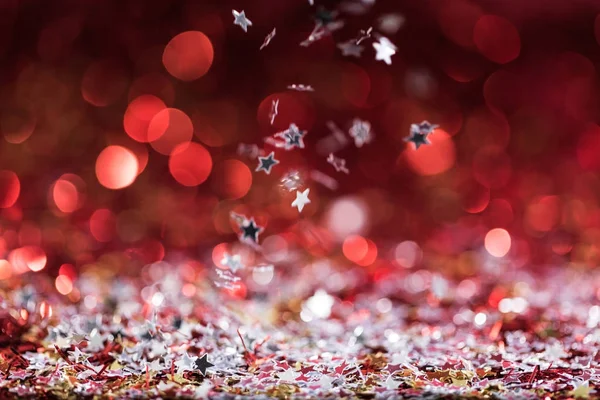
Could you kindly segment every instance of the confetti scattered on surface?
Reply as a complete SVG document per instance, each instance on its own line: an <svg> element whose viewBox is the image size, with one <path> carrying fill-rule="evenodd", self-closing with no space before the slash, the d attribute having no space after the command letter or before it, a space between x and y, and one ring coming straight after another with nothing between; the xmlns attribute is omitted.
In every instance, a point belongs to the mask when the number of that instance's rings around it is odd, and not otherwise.
<svg viewBox="0 0 600 400"><path fill-rule="evenodd" d="M408 2L365 0L248 3L256 21L220 2L119 1L83 2L3 1L0 26L0 399L439 399L600 399L600 219L598 74L596 68L600 31L599 7L546 1L543 13L516 0L500 2ZM375 58L361 56L373 44Z"/></svg>

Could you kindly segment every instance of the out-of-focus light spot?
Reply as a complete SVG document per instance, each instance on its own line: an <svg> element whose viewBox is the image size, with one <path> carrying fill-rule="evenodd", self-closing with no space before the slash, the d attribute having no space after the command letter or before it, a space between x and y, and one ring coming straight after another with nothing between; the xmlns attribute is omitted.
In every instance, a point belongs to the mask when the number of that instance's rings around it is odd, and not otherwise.
<svg viewBox="0 0 600 400"><path fill-rule="evenodd" d="M397 245L394 251L394 256L397 263L401 266L406 268L410 268L414 267L417 263L421 261L422 256L422 252L418 244L412 241L404 241Z"/></svg>
<svg viewBox="0 0 600 400"><path fill-rule="evenodd" d="M128 99L131 101L140 96L145 95L152 95L162 100L165 104L170 105L174 102L175 96L175 91L171 82L165 75L155 72L151 72L136 79L132 84L129 90Z"/></svg>
<svg viewBox="0 0 600 400"><path fill-rule="evenodd" d="M460 185L459 192L462 196L463 202L463 209L468 212L474 214L484 211L490 200L490 191L488 188L484 187L476 182L467 182L464 184Z"/></svg>
<svg viewBox="0 0 600 400"><path fill-rule="evenodd" d="M104 187L115 190L124 188L132 184L135 180L138 174L139 164L136 156L127 148L119 146L107 146L98 156L95 167L97 179Z"/></svg>
<svg viewBox="0 0 600 400"><path fill-rule="evenodd" d="M428 135L428 140L432 143L429 145L423 145L417 151L411 143L407 143L406 148L403 153L407 161L410 168L418 174L428 176L443 173L453 166L455 161L455 146L450 135L440 129L436 129L433 134Z"/></svg>
<svg viewBox="0 0 600 400"><path fill-rule="evenodd" d="M527 308L528 307L528 303L524 298L520 297L516 297L513 299L512 306L512 310L516 313L520 314L524 312Z"/></svg>
<svg viewBox="0 0 600 400"><path fill-rule="evenodd" d="M477 291L477 285L470 279L466 279L462 281L461 281L457 287L456 292L457 296L458 296L464 299L468 299L475 295Z"/></svg>
<svg viewBox="0 0 600 400"><path fill-rule="evenodd" d="M496 189L505 186L508 182L512 173L511 160L505 152L499 148L495 147L486 147L481 149L475 154L473 162L473 174L476 180L484 186L489 188Z"/></svg>
<svg viewBox="0 0 600 400"><path fill-rule="evenodd" d="M335 302L334 298L324 291L319 288L314 295L305 301L302 307L303 308L303 312L307 312L310 320L313 318L317 318L322 319L328 318L331 314L331 308Z"/></svg>
<svg viewBox="0 0 600 400"><path fill-rule="evenodd" d="M36 125L36 120L27 112L23 110L10 110L0 114L0 132L4 137L7 142L14 144L19 144L24 142L31 136L35 129Z"/></svg>
<svg viewBox="0 0 600 400"><path fill-rule="evenodd" d="M341 91L347 101L357 107L363 107L367 101L371 87L369 74L363 69L357 65L352 63L347 63L343 65L340 75L340 79Z"/></svg>
<svg viewBox="0 0 600 400"><path fill-rule="evenodd" d="M498 304L498 310L502 313L508 313L512 311L512 299L510 298L503 298Z"/></svg>
<svg viewBox="0 0 600 400"><path fill-rule="evenodd" d="M90 310L95 308L97 304L97 300L95 296L91 295L87 295L84 299L84 304L87 309L91 309Z"/></svg>
<svg viewBox="0 0 600 400"><path fill-rule="evenodd" d="M476 22L473 32L473 40L480 53L494 62L502 64L510 62L519 56L521 45L519 34L517 30L513 24L505 18L493 15L484 15Z"/></svg>
<svg viewBox="0 0 600 400"><path fill-rule="evenodd" d="M372 264L376 261L378 253L378 250L376 244L372 241L368 239L367 240L367 251L364 257L355 263L361 266L368 266Z"/></svg>
<svg viewBox="0 0 600 400"><path fill-rule="evenodd" d="M0 259L0 280L9 279L12 275L12 267L10 263L6 260L4 259Z"/></svg>
<svg viewBox="0 0 600 400"><path fill-rule="evenodd" d="M250 189L252 182L252 174L249 168L241 161L233 159L229 159L215 166L211 179L213 188L215 192L224 197L230 199L237 199L246 195Z"/></svg>
<svg viewBox="0 0 600 400"><path fill-rule="evenodd" d="M169 159L169 169L171 174L177 182L185 186L196 186L204 182L210 174L212 167L212 159L209 152L205 148L199 144L191 142L184 150L180 151L176 149Z"/></svg>
<svg viewBox="0 0 600 400"><path fill-rule="evenodd" d="M125 92L127 85L127 74L123 67L115 61L111 60L102 60L91 63L83 76L81 90L84 100L93 105L99 107L103 107L113 103Z"/></svg>
<svg viewBox="0 0 600 400"><path fill-rule="evenodd" d="M223 267L222 261L225 255L225 253L229 253L229 248L227 244L225 243L220 243L213 248L212 255L212 260L214 264L215 265L220 268L224 269L228 269L228 267L224 266Z"/></svg>
<svg viewBox="0 0 600 400"><path fill-rule="evenodd" d="M268 261L276 263L280 262L284 260L288 257L288 242L282 236L276 235L266 237L263 241L261 245L264 256Z"/></svg>
<svg viewBox="0 0 600 400"><path fill-rule="evenodd" d="M76 277L77 273L74 266L71 264L63 264L59 269L59 275L64 275L66 276L73 281Z"/></svg>
<svg viewBox="0 0 600 400"><path fill-rule="evenodd" d="M585 131L579 137L577 148L577 159L581 167L586 170L593 171L600 171L600 157L597 155L600 154L600 127L596 125L589 125Z"/></svg>
<svg viewBox="0 0 600 400"><path fill-rule="evenodd" d="M102 242L107 242L111 241L115 234L116 230L116 219L114 215L110 210L106 209L97 209L91 216L89 221L89 225L90 231L93 236L97 241Z"/></svg>
<svg viewBox="0 0 600 400"><path fill-rule="evenodd" d="M53 312L52 307L45 301L41 301L39 310L41 318L44 319L48 319L52 317Z"/></svg>
<svg viewBox="0 0 600 400"><path fill-rule="evenodd" d="M558 196L546 196L536 199L529 204L525 212L524 221L527 227L539 232L547 232L554 228L559 221L560 213L560 202Z"/></svg>
<svg viewBox="0 0 600 400"><path fill-rule="evenodd" d="M77 189L75 185L69 181L65 179L60 179L55 182L52 188L52 198L56 206L61 212L66 213L71 213L78 209L79 203L79 194Z"/></svg>
<svg viewBox="0 0 600 400"><path fill-rule="evenodd" d="M326 218L327 224L330 230L338 239L342 239L350 235L359 234L365 230L368 218L368 210L366 205L361 199L353 197L345 197L337 200L331 205L327 213Z"/></svg>
<svg viewBox="0 0 600 400"><path fill-rule="evenodd" d="M36 246L27 246L22 248L24 260L30 270L35 272L40 271L46 266L47 257L44 251L40 247Z"/></svg>
<svg viewBox="0 0 600 400"><path fill-rule="evenodd" d="M475 325L479 327L483 326L486 323L487 319L487 315L481 312L475 315L474 320Z"/></svg>
<svg viewBox="0 0 600 400"><path fill-rule="evenodd" d="M491 230L486 234L484 241L486 250L493 256L498 258L503 257L507 254L511 247L511 239L510 234L505 230L500 228L496 228Z"/></svg>
<svg viewBox="0 0 600 400"><path fill-rule="evenodd" d="M55 282L55 286L58 292L63 295L68 295L73 289L73 285L71 279L67 276L63 275L59 275L56 279Z"/></svg>
<svg viewBox="0 0 600 400"><path fill-rule="evenodd" d="M475 25L482 13L481 8L472 2L460 0L448 0L441 3L437 9L440 26L443 33L451 40L461 46L466 47L473 47L473 30Z"/></svg>
<svg viewBox="0 0 600 400"><path fill-rule="evenodd" d="M189 283L183 285L182 290L183 295L187 297L193 297L196 292L196 288L193 284Z"/></svg>
<svg viewBox="0 0 600 400"><path fill-rule="evenodd" d="M188 31L179 34L171 39L163 51L162 61L167 71L174 77L183 81L191 81L199 78L206 74L211 67L214 57L214 52L212 44L210 40L204 33L197 31Z"/></svg>
<svg viewBox="0 0 600 400"><path fill-rule="evenodd" d="M233 142L239 138L238 126L239 114L239 107L231 101L223 100L219 100L209 102L201 103L191 116L194 127L194 134L200 141L208 146L215 147L220 147Z"/></svg>
<svg viewBox="0 0 600 400"><path fill-rule="evenodd" d="M158 112L151 120L148 127L148 140L151 144L154 150L164 155L171 155L177 148L177 151L183 151L191 141L194 129L191 120L183 111L173 108L167 108Z"/></svg>
<svg viewBox="0 0 600 400"><path fill-rule="evenodd" d="M369 250L369 246L367 240L361 236L357 235L353 235L348 237L344 240L342 248L343 252L347 259L354 262L358 262L362 260L367 254Z"/></svg>
<svg viewBox="0 0 600 400"><path fill-rule="evenodd" d="M272 280L274 276L274 270L273 266L267 266L263 267L258 267L253 269L252 274L253 280L258 284L264 286L268 285Z"/></svg>
<svg viewBox="0 0 600 400"><path fill-rule="evenodd" d="M387 298L382 298L377 301L376 305L376 309L381 313L386 313L392 310L392 301Z"/></svg>
<svg viewBox="0 0 600 400"><path fill-rule="evenodd" d="M0 208L9 208L13 206L16 202L18 198L20 193L20 189L21 185L18 176L14 172L7 170L0 170Z"/></svg>
<svg viewBox="0 0 600 400"><path fill-rule="evenodd" d="M150 95L142 95L131 101L124 115L123 123L125 132L134 140L144 143L149 142L148 135L148 128L150 123L156 114L166 108L165 103L157 97Z"/></svg>
<svg viewBox="0 0 600 400"><path fill-rule="evenodd" d="M164 300L164 295L160 292L155 292L152 297L151 302L153 306L157 307L161 306Z"/></svg>

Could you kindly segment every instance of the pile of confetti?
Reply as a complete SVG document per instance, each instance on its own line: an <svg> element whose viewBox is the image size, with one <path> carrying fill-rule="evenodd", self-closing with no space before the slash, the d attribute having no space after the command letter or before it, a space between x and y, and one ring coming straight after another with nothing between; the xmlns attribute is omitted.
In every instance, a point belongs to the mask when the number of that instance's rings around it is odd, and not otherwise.
<svg viewBox="0 0 600 400"><path fill-rule="evenodd" d="M35 40L35 61L28 49L33 35L18 34L36 8L33 1L0 4L0 55L15 62L0 66L0 105L12 107L0 113L0 155L9 169L0 169L0 398L15 398L366 399L572 399L600 398L600 227L598 141L595 67L591 60L575 52L548 55L548 61L536 53L520 56L523 15L513 20L488 13L470 0L404 6L410 19L383 0L307 1L291 5L227 4L226 12L209 2L120 2L80 6L57 0L57 14L39 15L41 30ZM428 69L412 61L408 42L415 40L432 54ZM459 55L439 47L438 29ZM596 18L594 35L600 44L600 18ZM114 21L115 36L101 36ZM526 91L518 83L534 81Z"/></svg>
<svg viewBox="0 0 600 400"><path fill-rule="evenodd" d="M2 351L0 391L4 397L84 398L98 396L133 398L251 398L449 398L546 399L590 398L600 394L600 308L598 304L600 273L554 271L544 279L514 270L511 281L501 276L489 281L467 279L457 284L418 271L401 280L392 276L376 283L372 290L349 298L341 291L328 293L326 285L299 289L296 282L282 281L280 294L247 300L226 300L209 285L185 285L185 268L164 264L151 266L148 273L157 280L142 288L139 281L82 279L82 303L73 306L47 298L41 282L2 293Z"/></svg>

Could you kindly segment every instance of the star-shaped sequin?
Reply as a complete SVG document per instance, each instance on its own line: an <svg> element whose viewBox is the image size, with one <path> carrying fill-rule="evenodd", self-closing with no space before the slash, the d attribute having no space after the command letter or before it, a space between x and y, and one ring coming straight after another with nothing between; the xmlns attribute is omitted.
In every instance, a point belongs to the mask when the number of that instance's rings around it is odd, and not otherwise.
<svg viewBox="0 0 600 400"><path fill-rule="evenodd" d="M259 50L261 50L267 46L268 46L272 39L275 37L276 33L276 28L273 28L273 29L265 38L262 45L261 45Z"/></svg>
<svg viewBox="0 0 600 400"><path fill-rule="evenodd" d="M395 54L397 49L395 45L385 37L380 37L378 42L372 43L376 53L375 59L383 61L388 65L392 65L391 56Z"/></svg>
<svg viewBox="0 0 600 400"><path fill-rule="evenodd" d="M307 189L302 192L301 192L297 190L296 193L296 198L292 203L292 207L297 207L298 211L301 213L305 205L311 203L310 199L308 197L310 190L311 189Z"/></svg>
<svg viewBox="0 0 600 400"><path fill-rule="evenodd" d="M242 234L242 240L250 240L255 243L258 243L258 236L260 232L264 229L258 226L257 226L253 218L249 218L251 219L244 221L241 226Z"/></svg>
<svg viewBox="0 0 600 400"><path fill-rule="evenodd" d="M293 149L295 147L304 148L303 138L306 134L306 131L301 131L295 123L291 123L288 129L281 134L281 136L285 141L284 148L287 150Z"/></svg>
<svg viewBox="0 0 600 400"><path fill-rule="evenodd" d="M279 161L274 158L274 152L272 152L266 157L258 157L259 163L259 164L255 170L256 171L264 171L267 175L271 173L271 170L273 166L279 164Z"/></svg>
<svg viewBox="0 0 600 400"><path fill-rule="evenodd" d="M349 175L349 171L346 166L346 160L343 159L335 156L331 152L327 158L327 162L333 166L337 172L343 172Z"/></svg>
<svg viewBox="0 0 600 400"><path fill-rule="evenodd" d="M271 109L269 113L270 124L273 125L275 119L278 114L278 111L279 99L274 99L273 101L272 99Z"/></svg>
<svg viewBox="0 0 600 400"><path fill-rule="evenodd" d="M355 118L349 131L350 136L354 138L355 143L356 147L360 147L371 142L373 136L371 130L371 124L367 121L362 120Z"/></svg>
<svg viewBox="0 0 600 400"><path fill-rule="evenodd" d="M410 129L411 132L413 132L426 135L433 133L434 130L440 126L438 125L429 123L428 121L422 121L421 123L417 124L411 124Z"/></svg>
<svg viewBox="0 0 600 400"><path fill-rule="evenodd" d="M252 22L246 17L244 9L240 12L236 11L237 10L232 10L232 13L234 17L234 24L239 26L245 31L243 32L247 32L247 30L248 26L252 26Z"/></svg>
<svg viewBox="0 0 600 400"><path fill-rule="evenodd" d="M175 362L175 365L178 369L177 373L180 374L188 370L192 370L198 357L192 356L190 357L188 353L186 351L181 358Z"/></svg>
<svg viewBox="0 0 600 400"><path fill-rule="evenodd" d="M207 361L207 354L205 354L201 357L196 359L194 363L196 369L205 377L206 373L207 368L213 367L215 365Z"/></svg>
<svg viewBox="0 0 600 400"><path fill-rule="evenodd" d="M349 41L340 43L336 46L341 50L343 56L351 56L355 57L360 58L363 50L364 50L364 47L357 44L355 40L351 40Z"/></svg>
<svg viewBox="0 0 600 400"><path fill-rule="evenodd" d="M411 132L410 136L405 138L404 139L405 142L411 142L415 145L415 149L420 149L418 148L422 145L426 145L430 144L429 140L427 139L427 135L413 132Z"/></svg>
<svg viewBox="0 0 600 400"><path fill-rule="evenodd" d="M223 259L221 260L221 264L228 267L232 272L236 273L239 269L243 269L244 267L243 263L241 261L241 256L237 254L231 255L228 253L224 253Z"/></svg>

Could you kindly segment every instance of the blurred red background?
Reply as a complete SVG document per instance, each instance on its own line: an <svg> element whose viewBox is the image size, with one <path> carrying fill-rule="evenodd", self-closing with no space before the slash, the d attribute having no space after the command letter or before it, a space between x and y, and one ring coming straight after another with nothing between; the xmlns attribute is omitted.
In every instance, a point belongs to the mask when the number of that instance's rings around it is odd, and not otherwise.
<svg viewBox="0 0 600 400"><path fill-rule="evenodd" d="M113 257L141 265L182 253L209 262L215 245L236 240L235 225L230 222L230 210L253 217L266 228L262 236L276 250L290 246L306 249L308 256L337 255L360 265L382 268L388 259L403 264L415 241L424 252L460 262L457 274L474 274L464 259L483 248L494 257L508 256L519 266L569 262L595 267L600 249L600 138L597 67L600 60L600 3L596 1L477 1L455 0L320 2L327 10L337 10L345 26L309 46L298 46L313 29L315 10L305 0L274 1L5 0L0 3L0 259L0 278L32 270L69 276L90 263L120 264ZM292 121L308 132L304 151L275 151L280 163L269 176L254 172L257 162L236 154L238 143L264 144L262 139L288 127ZM328 120L347 131L354 117L370 121L376 138L358 150L352 143L335 153L346 160L350 175L338 173L327 162ZM372 26L399 47L390 67L375 59L371 41L365 40L362 58L343 57L335 44L355 38L359 30ZM312 203L300 215L290 206L293 196L279 189L278 180L290 169L300 169L310 189ZM415 150L404 142L411 124L426 120L441 125L431 136L432 145ZM246 34L234 24L231 9L244 10L253 24ZM314 169L337 179L339 188L332 190L309 178ZM272 99L280 99L279 114L271 127L268 116ZM395 32L381 23L392 15L403 25ZM286 89L291 84L311 85L315 92L299 92ZM277 34L269 46L259 51L264 38L275 26ZM314 228L314 237L307 235L307 226Z"/></svg>

